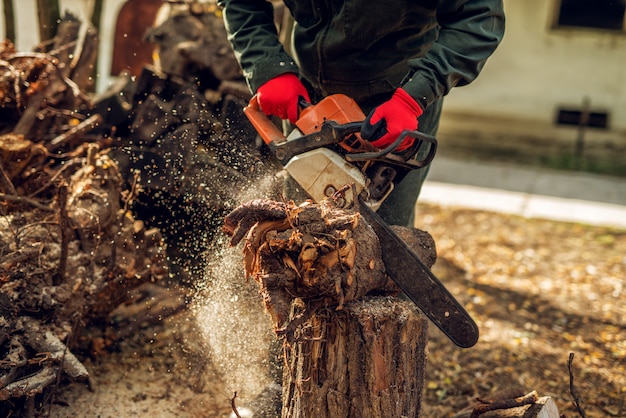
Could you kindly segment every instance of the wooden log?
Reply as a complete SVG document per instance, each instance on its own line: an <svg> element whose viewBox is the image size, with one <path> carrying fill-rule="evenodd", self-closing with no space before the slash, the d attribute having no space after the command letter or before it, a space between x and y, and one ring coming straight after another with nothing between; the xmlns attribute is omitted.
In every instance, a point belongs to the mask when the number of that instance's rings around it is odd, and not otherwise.
<svg viewBox="0 0 626 418"><path fill-rule="evenodd" d="M523 415L519 415L520 417L529 418L560 418L561 416L559 412L556 404L552 397L541 397L536 403L527 408Z"/></svg>
<svg viewBox="0 0 626 418"><path fill-rule="evenodd" d="M534 403L530 405L491 411L478 415L481 418L561 418L555 401L550 397L541 397ZM455 415L454 418L469 418L472 416L470 412L460 415Z"/></svg>
<svg viewBox="0 0 626 418"><path fill-rule="evenodd" d="M549 396L539 397L535 390L525 395L519 397L508 399L501 399L487 402L483 401L474 406L469 407L455 414L453 418L561 418L558 409L553 399Z"/></svg>
<svg viewBox="0 0 626 418"><path fill-rule="evenodd" d="M297 330L298 339L285 350L285 365L283 375L283 418L318 417L418 417L420 412L426 359L427 321L411 302L390 296L377 296L347 303L341 311L330 310L315 314Z"/></svg>

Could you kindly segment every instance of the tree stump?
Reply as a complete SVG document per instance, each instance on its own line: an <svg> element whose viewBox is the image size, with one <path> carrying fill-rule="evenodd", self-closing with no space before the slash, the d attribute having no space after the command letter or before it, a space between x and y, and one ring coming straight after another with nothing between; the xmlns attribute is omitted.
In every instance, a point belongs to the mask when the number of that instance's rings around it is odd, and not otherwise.
<svg viewBox="0 0 626 418"><path fill-rule="evenodd" d="M298 328L296 341L285 349L285 367L283 373L283 418L315 417L417 417L420 411L426 361L427 320L409 301L387 296L375 296L347 303L341 311L325 310L314 315Z"/></svg>
<svg viewBox="0 0 626 418"><path fill-rule="evenodd" d="M263 200L255 200L238 207L226 217L224 231L232 237L231 246L244 241L245 272L258 282L265 306L272 319L276 334L283 340L284 353L282 418L314 417L414 417L419 415L424 380L427 334L427 320L412 303L396 296L401 292L386 274L377 238L373 230L357 212L336 208L330 200L315 204L307 202L301 205ZM395 227L396 231L411 247L427 266L432 266L436 258L435 246L431 236L423 231Z"/></svg>

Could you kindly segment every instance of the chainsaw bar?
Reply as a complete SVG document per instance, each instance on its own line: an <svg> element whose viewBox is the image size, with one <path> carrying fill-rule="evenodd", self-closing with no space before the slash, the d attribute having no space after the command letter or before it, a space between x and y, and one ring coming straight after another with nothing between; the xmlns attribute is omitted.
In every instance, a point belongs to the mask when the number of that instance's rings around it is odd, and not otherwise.
<svg viewBox="0 0 626 418"><path fill-rule="evenodd" d="M470 316L454 297L431 271L393 230L364 202L360 201L359 210L364 219L371 225L378 237L382 252L382 257L388 274L399 287L446 336L459 347L468 348L476 344L479 334L478 327Z"/></svg>

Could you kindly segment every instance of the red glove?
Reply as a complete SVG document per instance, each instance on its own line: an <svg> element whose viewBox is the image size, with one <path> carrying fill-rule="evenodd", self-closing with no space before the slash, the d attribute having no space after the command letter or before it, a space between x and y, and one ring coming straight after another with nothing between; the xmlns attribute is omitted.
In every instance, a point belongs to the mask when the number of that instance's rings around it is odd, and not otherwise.
<svg viewBox="0 0 626 418"><path fill-rule="evenodd" d="M289 119L290 123L295 123L298 118L298 104L300 97L310 103L309 93L294 73L284 73L269 80L260 86L257 91L257 97L260 109L267 115L273 115L283 119Z"/></svg>
<svg viewBox="0 0 626 418"><path fill-rule="evenodd" d="M418 117L422 115L423 111L417 102L402 88L398 88L390 99L373 110L364 121L361 128L361 138L371 141L372 145L380 149L384 149L395 141L404 130L416 130L418 126ZM395 151L402 151L410 147L414 143L414 138L407 138L397 147Z"/></svg>

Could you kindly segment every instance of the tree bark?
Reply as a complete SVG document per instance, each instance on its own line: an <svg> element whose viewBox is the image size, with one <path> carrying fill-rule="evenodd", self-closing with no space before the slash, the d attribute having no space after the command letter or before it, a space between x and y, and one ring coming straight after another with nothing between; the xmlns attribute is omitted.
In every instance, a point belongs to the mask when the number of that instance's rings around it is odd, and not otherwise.
<svg viewBox="0 0 626 418"><path fill-rule="evenodd" d="M377 296L350 302L340 311L326 311L315 314L295 332L300 337L284 351L286 364L283 374L283 418L317 417L418 417L420 412L426 360L427 321L411 302L390 296Z"/></svg>

